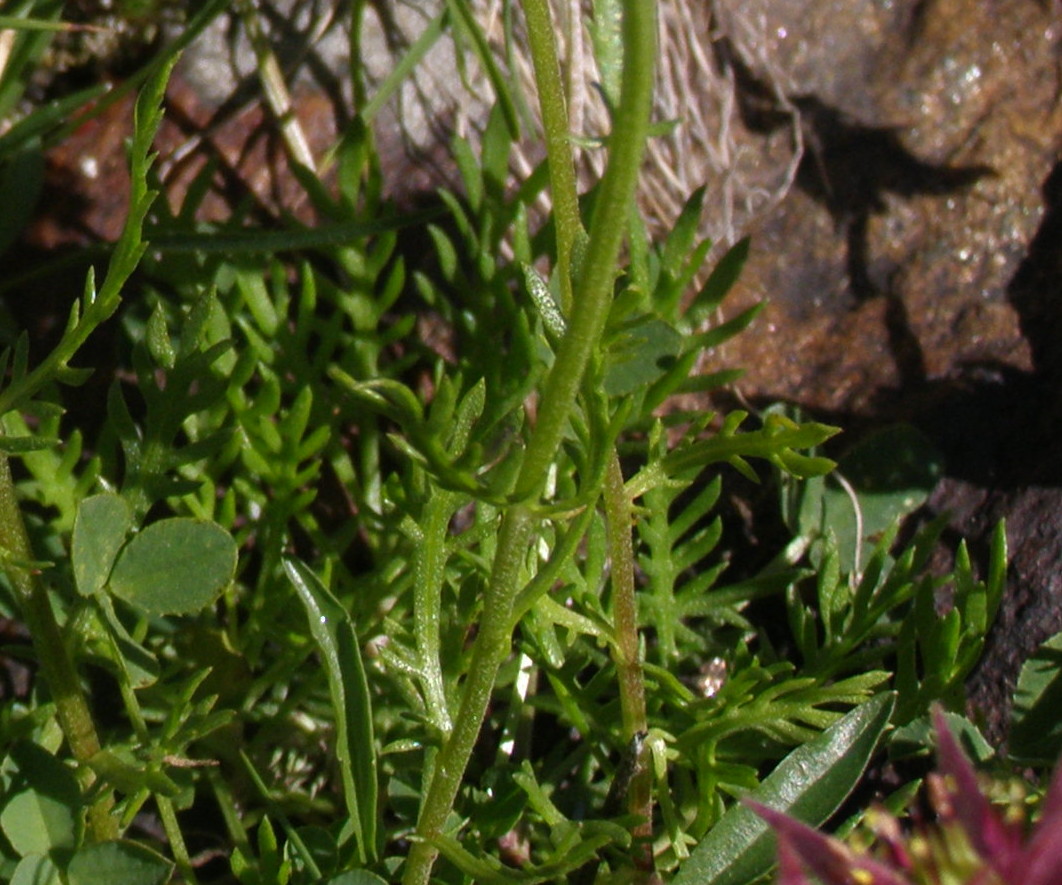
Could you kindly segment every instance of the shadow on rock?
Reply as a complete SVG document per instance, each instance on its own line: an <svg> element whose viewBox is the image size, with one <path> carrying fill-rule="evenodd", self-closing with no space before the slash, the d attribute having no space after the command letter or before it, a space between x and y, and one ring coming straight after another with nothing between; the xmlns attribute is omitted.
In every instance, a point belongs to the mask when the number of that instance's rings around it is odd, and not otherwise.
<svg viewBox="0 0 1062 885"><path fill-rule="evenodd" d="M881 287L871 278L868 229L870 217L888 212L887 195L907 199L919 196L944 196L963 190L994 171L986 165L953 166L928 162L914 155L904 145L897 128L866 125L814 95L778 96L756 76L723 39L716 45L722 61L734 71L740 113L745 126L754 133L770 134L798 120L805 148L794 184L827 210L837 227L845 229L847 273L852 294L860 300L882 294Z"/></svg>
<svg viewBox="0 0 1062 885"><path fill-rule="evenodd" d="M929 381L917 337L913 332L902 299L887 292L886 329L902 383L897 387L880 391L873 409L873 423L907 419L929 436L943 453L947 472L927 504L931 512L951 512L951 540L969 538L973 554L986 558L987 540L999 519L1006 519L1010 550L1008 587L982 659L968 684L971 707L983 719L987 737L1002 744L1008 731L1011 701L1021 666L1045 640L1062 629L1062 473L1058 444L1062 423L1062 161L1053 168L1042 187L1046 210L1023 260L1007 288L1007 299L1019 314L1021 331L1033 354L1033 372L1026 372L998 363L967 363L956 377ZM868 423L865 416L835 415L828 418L846 427Z"/></svg>

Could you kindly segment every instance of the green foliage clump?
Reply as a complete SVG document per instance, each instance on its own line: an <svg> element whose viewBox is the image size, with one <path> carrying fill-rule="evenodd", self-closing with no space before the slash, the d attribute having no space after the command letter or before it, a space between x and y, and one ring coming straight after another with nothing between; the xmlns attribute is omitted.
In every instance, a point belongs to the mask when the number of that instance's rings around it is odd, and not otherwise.
<svg viewBox="0 0 1062 885"><path fill-rule="evenodd" d="M633 200L653 84L652 3L600 4L597 43L614 124L606 176L581 202L575 195L568 137L545 3L525 3L549 159L520 183L508 171L519 105L464 2L456 0L429 36L449 25L490 74L499 99L478 144L453 141L461 189L441 192L435 209L403 217L384 198L367 112L343 131L335 149L336 194L304 169L299 176L323 223L259 231L242 216L212 227L194 220L214 170L204 169L177 210L156 199L150 152L172 55L168 49L144 70L129 158L133 185L129 218L98 291L91 271L57 345L41 357L20 334L2 356L0 475L1 614L26 624L40 670L32 694L3 709L0 879L12 881L201 881L185 815L218 814L228 872L242 883L580 881L752 882L770 869L766 826L733 800L745 794L822 824L849 794L892 725L918 725L933 700L956 707L1001 594L1006 549L999 534L987 580L977 581L964 549L948 577L926 570L941 525L927 526L906 549L894 550L898 520L912 511L929 475L847 494L876 459L853 460L835 488L820 448L837 430L775 410L719 415L678 405L737 379L737 371L701 372L704 356L753 323L758 307L717 319L749 249L738 242L705 274L711 244L696 237L706 194L693 193L668 237L651 243ZM793 541L760 571L731 578L720 501L734 476L778 482ZM92 371L75 363L84 342L108 320L115 322L119 365L95 419L76 426L68 410ZM0 138L0 186L9 196L26 146L58 136L63 115L48 107L26 117ZM20 58L32 60L38 29L18 31ZM221 9L214 2L188 20L191 36ZM536 225L535 202L548 188L554 212ZM947 584L956 604L938 618L937 592ZM114 693L120 712L102 716L96 697ZM142 833L148 815L157 815L163 833ZM26 66L7 69L6 89Z"/></svg>

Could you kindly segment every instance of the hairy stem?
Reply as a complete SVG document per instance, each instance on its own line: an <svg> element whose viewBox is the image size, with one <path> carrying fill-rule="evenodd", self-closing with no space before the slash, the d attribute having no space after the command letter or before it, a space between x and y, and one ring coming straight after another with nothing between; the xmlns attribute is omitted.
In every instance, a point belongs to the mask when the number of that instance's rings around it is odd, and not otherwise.
<svg viewBox="0 0 1062 885"><path fill-rule="evenodd" d="M46 589L32 566L33 556L16 496L8 459L0 455L0 544L6 561L4 567L19 603L22 617L30 633L41 671L56 706L56 716L73 756L78 762L85 763L100 750L99 738L73 662L67 650ZM118 838L118 823L111 813L113 795L106 790L88 811L88 833L95 842ZM89 767L82 766L83 785L90 786L96 778Z"/></svg>
<svg viewBox="0 0 1062 885"><path fill-rule="evenodd" d="M557 53L554 28L547 0L525 0L524 8L528 32L528 43L534 68L547 152L549 159L550 187L556 238L558 279L560 286L561 310L566 316L571 309L572 293L570 270L572 251L581 226L567 110Z"/></svg>
<svg viewBox="0 0 1062 885"><path fill-rule="evenodd" d="M617 453L613 449L607 466L603 498L607 523L611 578L611 602L614 637L612 656L616 667L619 685L624 744L647 731L646 699L640 651L634 573L634 558L631 532L632 516L631 501L625 489L622 471ZM650 837L652 816L651 771L644 764L636 769L628 793L628 810L642 819L632 832L637 837ZM652 868L651 852L647 843L642 843L639 849L642 855L638 860Z"/></svg>
<svg viewBox="0 0 1062 885"><path fill-rule="evenodd" d="M616 275L616 262L625 232L649 126L655 47L655 4L646 0L628 0L624 4L624 28L625 56L620 105L616 111L608 165L597 196L586 254L573 296L567 331L558 348L554 367L545 381L535 431L531 438L514 494L521 499L537 495L560 441L590 357L602 334L606 322Z"/></svg>
<svg viewBox="0 0 1062 885"><path fill-rule="evenodd" d="M585 262L575 290L567 331L543 390L538 415L515 486L515 500L523 502L539 496L560 443L586 368L603 331L610 306L617 261L634 192L649 125L655 48L655 4L649 0L628 0L624 4L625 65L608 166L598 195ZM451 809L486 712L498 670L511 648L514 602L520 589L521 571L537 519L527 503L515 503L502 516L495 558L454 730L440 750L418 821L417 842L411 851L403 879L404 885L427 885L437 852L434 844ZM541 73L558 81L552 88L539 83L540 94L553 88L562 95L557 67ZM567 130L548 133L547 146L568 138ZM545 126L566 125L566 115L544 119ZM565 160L550 154L551 165Z"/></svg>
<svg viewBox="0 0 1062 885"><path fill-rule="evenodd" d="M491 578L484 600L484 608L460 705L453 730L436 757L434 773L423 803L416 833L421 840L431 840L439 835L452 806L485 715L498 669L510 650L512 608L534 521L530 509L522 505L515 505L507 511L502 520ZM411 849L403 879L405 885L427 883L438 851L430 841L418 841Z"/></svg>
<svg viewBox="0 0 1062 885"><path fill-rule="evenodd" d="M612 619L615 633L613 656L618 671L624 740L628 741L638 733L647 730L645 693L641 667L634 574L634 561L631 528L632 513L630 500L624 488L623 476L618 457L614 450L607 467L603 498L608 529L608 545L610 558Z"/></svg>

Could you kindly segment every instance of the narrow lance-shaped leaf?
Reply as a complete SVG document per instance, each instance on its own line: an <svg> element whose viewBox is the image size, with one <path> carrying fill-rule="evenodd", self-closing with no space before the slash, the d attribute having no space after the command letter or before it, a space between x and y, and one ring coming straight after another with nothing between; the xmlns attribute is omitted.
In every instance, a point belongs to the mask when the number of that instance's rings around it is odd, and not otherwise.
<svg viewBox="0 0 1062 885"><path fill-rule="evenodd" d="M893 694L882 694L853 710L817 737L790 753L749 797L762 804L792 814L812 825L821 825L836 810L859 780L889 722L894 704ZM774 841L767 823L748 807L739 805L730 809L696 848L673 881L674 885L742 885L766 873L774 862Z"/></svg>
<svg viewBox="0 0 1062 885"><path fill-rule="evenodd" d="M355 632L347 612L303 562L287 558L284 563L285 569L306 611L310 629L325 668L336 717L336 756L341 772L345 801L357 842L359 861L367 864L376 858L377 774L369 689Z"/></svg>
<svg viewBox="0 0 1062 885"><path fill-rule="evenodd" d="M917 826L913 834L906 835L898 820L883 810L875 811L873 828L881 848L872 855L858 853L838 839L832 838L773 808L752 802L754 809L778 832L781 885L807 885L804 866L825 885L910 885L914 883L1006 883L1010 885L1056 885L1062 875L1062 843L1057 836L1062 816L1062 780L1057 771L1042 804L1040 819L1027 839L1021 822L999 813L980 786L978 777L938 706L932 713L937 736L939 771L928 776L930 802L936 814L934 822Z"/></svg>

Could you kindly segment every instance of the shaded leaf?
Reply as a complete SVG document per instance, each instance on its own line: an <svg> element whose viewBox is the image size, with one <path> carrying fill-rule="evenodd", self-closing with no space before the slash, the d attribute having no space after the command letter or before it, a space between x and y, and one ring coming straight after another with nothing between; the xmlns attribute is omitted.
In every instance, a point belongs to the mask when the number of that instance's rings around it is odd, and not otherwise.
<svg viewBox="0 0 1062 885"><path fill-rule="evenodd" d="M74 525L71 546L71 556L77 590L84 596L92 596L101 590L107 582L118 554L132 528L133 520L131 510L123 498L114 494L101 494L86 498L79 505Z"/></svg>
<svg viewBox="0 0 1062 885"><path fill-rule="evenodd" d="M1062 707L1062 632L1048 639L1026 662L1021 670L1015 694L1009 742L1010 753L1023 761L1049 765L1054 763L1062 749L1062 720L1057 713Z"/></svg>
<svg viewBox="0 0 1062 885"><path fill-rule="evenodd" d="M174 867L172 863L157 853L142 845L129 841L122 840L87 845L73 856L67 870L68 885L142 885L161 885L169 880Z"/></svg>
<svg viewBox="0 0 1062 885"><path fill-rule="evenodd" d="M336 757L341 772L347 809L355 830L362 863L375 859L376 850L377 780L375 750L369 691L356 635L348 613L306 565L299 560L285 559L284 567L305 609L311 631L326 671L336 719Z"/></svg>
<svg viewBox="0 0 1062 885"><path fill-rule="evenodd" d="M608 366L604 384L606 393L610 396L619 396L635 392L654 383L665 373L681 352L683 340L673 327L659 319L649 318L621 332L611 344L607 353Z"/></svg>
<svg viewBox="0 0 1062 885"><path fill-rule="evenodd" d="M698 315L706 315L720 303L738 279L749 253L750 239L746 236L729 249L716 265L696 297L694 304Z"/></svg>
<svg viewBox="0 0 1062 885"><path fill-rule="evenodd" d="M80 809L80 790L73 772L52 754L37 744L26 742L15 745L5 762L8 778L5 801L0 816L0 828L13 848L21 855L46 854L56 848L73 848L78 843L83 825Z"/></svg>
<svg viewBox="0 0 1062 885"><path fill-rule="evenodd" d="M9 881L9 885L62 885L63 880L59 869L49 856L33 854L22 858L15 869Z"/></svg>
<svg viewBox="0 0 1062 885"><path fill-rule="evenodd" d="M213 603L233 579L237 560L236 546L230 535L216 523L188 518L171 518L152 524L133 537L120 554L112 572L109 587L115 595L149 614L158 615L194 613Z"/></svg>
<svg viewBox="0 0 1062 885"><path fill-rule="evenodd" d="M351 870L339 874L327 880L323 885L387 885L386 880L379 877L374 874L364 870Z"/></svg>
<svg viewBox="0 0 1062 885"><path fill-rule="evenodd" d="M840 482L830 480L808 483L804 489L796 532L811 536L823 530L832 530L836 538L842 572L860 571L866 563L874 542L892 526L922 505L935 485L942 469L941 455L925 436L911 426L900 424L873 433L850 450L839 460L837 470L857 497L857 503ZM856 550L863 552L859 563L855 561Z"/></svg>

